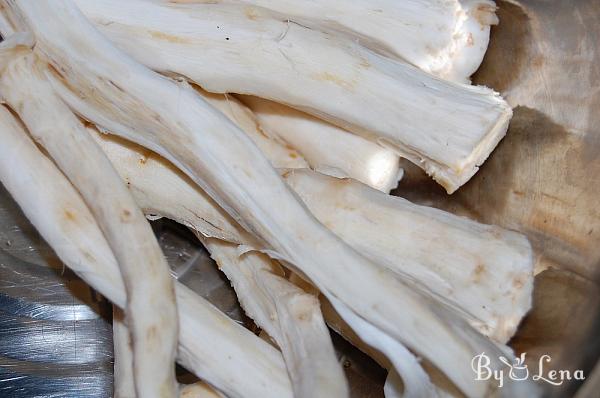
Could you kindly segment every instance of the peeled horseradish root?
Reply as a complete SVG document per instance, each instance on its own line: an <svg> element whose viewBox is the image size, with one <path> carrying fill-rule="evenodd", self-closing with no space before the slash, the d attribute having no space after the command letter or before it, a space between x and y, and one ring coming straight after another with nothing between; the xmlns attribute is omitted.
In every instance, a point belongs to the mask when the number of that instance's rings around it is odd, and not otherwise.
<svg viewBox="0 0 600 398"><path fill-rule="evenodd" d="M400 198L386 196L359 183L323 176L304 170L286 171L286 179L320 220L349 243L357 245L362 253L371 256L400 275L427 289L482 332L500 343L506 342L513 334L518 323L531 306L532 274L531 249L526 239L519 234L484 225L434 209L414 205ZM184 175L163 159L129 143L106 136L96 135L100 144L128 184L140 206L148 213L168 217L189 226L207 236L214 236L234 242L248 244L244 232ZM396 355L403 351L393 348Z"/></svg>
<svg viewBox="0 0 600 398"><path fill-rule="evenodd" d="M118 261L128 295L127 316L132 334L133 352L136 363L134 380L137 393L149 397L159 397L176 394L176 384L173 366L177 342L177 315L174 292L168 266L150 226L109 161L78 119L54 92L45 75L46 64L40 64L30 49L13 40L29 34L20 33L4 41L1 46L0 97L16 111L36 141L45 148L56 163L82 195L99 223ZM147 291L156 292L149 300ZM144 279L138 275L147 275Z"/></svg>
<svg viewBox="0 0 600 398"><path fill-rule="evenodd" d="M404 345L426 358L442 371L467 395L483 395L494 389L493 382L473 381L470 360L475 354L485 351L494 359L502 354L511 355L475 330L458 314L440 306L437 299L404 278L396 278L393 273L355 250L316 220L294 193L290 190L253 142L224 116L210 106L186 84L159 76L145 68L114 47L89 24L69 0L4 0L4 4L20 28L29 29L36 39L35 53L52 66L46 71L55 89L74 111L108 131L140 144L168 159L211 196L226 212L264 244L263 252L284 261L313 283L334 305L342 317L366 340L372 332L386 337L391 345ZM526 391L533 394L530 383L509 383L497 391L498 395L511 396ZM427 384L408 381L414 395L427 394ZM437 88L432 93L444 92L445 83L434 80ZM493 359L490 367L497 370L505 365ZM284 39L294 37L292 23ZM472 105L480 92L465 103ZM457 113L465 111L458 100ZM424 82L407 79L406 84ZM403 368L397 365L396 370L402 375ZM393 349L385 353L394 356Z"/></svg>
<svg viewBox="0 0 600 398"><path fill-rule="evenodd" d="M443 79L463 83L469 82L469 78L481 64L489 42L490 26L498 23L495 1L485 0L352 0L315 0L307 1L285 0L224 0L225 2L264 7L278 12L284 17L311 27L343 32L358 38L363 45L392 57L397 57ZM248 6L246 14L253 14L254 9ZM166 0L153 0L160 3Z"/></svg>
<svg viewBox="0 0 600 398"><path fill-rule="evenodd" d="M387 147L419 166L452 193L471 178L505 134L512 114L511 108L496 92L485 87L468 86L441 80L401 60L391 59L377 53L346 35L320 31L285 18L280 13L253 6L250 18L247 5L197 2L174 3L165 1L74 0L82 11L118 47L146 66L157 71L178 74L193 81L209 92L248 94L282 103L311 114Z"/></svg>
<svg viewBox="0 0 600 398"><path fill-rule="evenodd" d="M399 157L394 151L367 140L362 137L354 135L336 126L310 115L274 102L255 97L245 96L240 98L253 111L262 129L281 137L284 141L300 152L313 169L319 172L337 177L350 177L383 192L388 193L396 187L403 174L403 170L399 167Z"/></svg>
<svg viewBox="0 0 600 398"><path fill-rule="evenodd" d="M19 205L30 221L63 262L92 287L120 308L126 308L126 292L116 259L98 224L80 195L49 158L38 149L20 123L5 106L0 106L0 135L5 145L0 145L0 180ZM178 352L177 362L230 397L258 396L276 398L293 396L291 385L281 356L278 351L232 320L209 303L181 284L175 282L179 320Z"/></svg>

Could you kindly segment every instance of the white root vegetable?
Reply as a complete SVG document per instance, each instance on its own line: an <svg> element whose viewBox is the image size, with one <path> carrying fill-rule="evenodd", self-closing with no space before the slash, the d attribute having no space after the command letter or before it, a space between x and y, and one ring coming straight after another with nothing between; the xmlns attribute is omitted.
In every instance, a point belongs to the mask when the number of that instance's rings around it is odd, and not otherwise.
<svg viewBox="0 0 600 398"><path fill-rule="evenodd" d="M129 330L132 335L134 362L134 379L137 394L146 397L176 397L177 389L173 365L177 346L177 315L174 292L167 262L164 258L150 226L110 162L73 113L53 91L43 72L37 63L32 52L22 48L15 48L10 39L0 44L6 51L2 56L1 62L4 67L0 73L0 95L19 115L34 138L42 145L81 194L97 219L118 261L127 291L127 311ZM15 49L11 55L10 48ZM148 295L149 290L155 293Z"/></svg>
<svg viewBox="0 0 600 398"><path fill-rule="evenodd" d="M322 173L338 177L350 177L381 191L388 193L397 186L398 182L402 175L402 171L399 166L399 157L394 151L380 146L361 137L351 134L340 128L307 114L274 102L265 100L257 97L243 96L242 100L255 114L262 128L276 134L293 147L297 149L310 164L311 168Z"/></svg>
<svg viewBox="0 0 600 398"><path fill-rule="evenodd" d="M257 252L249 252L241 254L239 246L211 238L202 240L214 260L231 281L242 306L248 315L274 339L282 351L292 383L295 397L347 397L349 392L341 366L335 355L328 330L322 316L318 299L302 290L283 278L282 270L265 255Z"/></svg>
<svg viewBox="0 0 600 398"><path fill-rule="evenodd" d="M136 398L135 387L133 383L133 359L130 335L126 325L123 311L115 305L113 305L113 321L112 325L114 350L113 395L114 398ZM189 385L179 385L179 398L224 398L224 396L204 382L200 381Z"/></svg>
<svg viewBox="0 0 600 398"><path fill-rule="evenodd" d="M174 72L185 76L211 92L249 94L283 103L312 114L357 134L390 147L423 169L451 193L472 177L505 133L512 114L510 107L498 94L488 88L459 85L441 80L401 61L390 59L375 53L343 35L322 32L291 21L263 8L253 8L249 15L247 6L227 4L152 2L137 0L75 0L83 11L116 45L150 68L163 72Z"/></svg>
<svg viewBox="0 0 600 398"><path fill-rule="evenodd" d="M319 27L346 32L358 37L363 44L380 51L397 56L428 72L445 79L463 83L469 81L469 76L476 71L482 61L489 42L490 26L499 23L495 13L496 7L494 2L489 0L357 0L350 1L338 0L318 0L306 1L284 0L224 0L227 2L244 4L272 9L293 20L314 27ZM164 4L167 0L153 0ZM247 13L251 14L253 9L249 7Z"/></svg>
<svg viewBox="0 0 600 398"><path fill-rule="evenodd" d="M267 244L266 251L296 267L319 288L325 296L336 298L351 311L393 338L431 361L468 395L482 395L495 387L492 381L483 382L473 380L470 362L476 353L487 352L492 359L489 367L496 370L504 366L497 359L504 352L453 313L440 309L435 301L395 278L389 272L361 256L316 220L289 189L255 145L236 127L221 114L209 107L184 83L177 84L146 69L119 51L92 27L70 0L2 0L19 27L33 32L37 40L35 49L53 66L52 73L53 82L64 100L81 115L108 130L129 139L157 152L183 170L241 224ZM508 383L497 393L512 396L518 391L532 388L529 383ZM460 103L453 102L453 108L462 114ZM471 88L463 92L475 93ZM405 308L397 307L400 301Z"/></svg>
<svg viewBox="0 0 600 398"><path fill-rule="evenodd" d="M5 14L6 13L0 12L0 35L1 35L3 39L8 39L7 38L15 33L14 28L12 24Z"/></svg>
<svg viewBox="0 0 600 398"><path fill-rule="evenodd" d="M284 174L286 182L290 185L317 218L341 238L368 258L417 283L433 293L442 301L464 313L467 320L484 334L501 343L506 343L515 332L518 324L531 307L533 286L533 253L526 236L497 227L485 225L437 209L413 204L399 197L385 195L349 179L336 179L306 170L293 170Z"/></svg>
<svg viewBox="0 0 600 398"><path fill-rule="evenodd" d="M476 328L500 343L506 342L514 333L520 321L530 308L533 285L533 264L531 247L522 235L496 227L485 225L435 209L416 205L398 197L387 196L359 183L327 177L307 170L284 172L286 182L296 191L316 217L336 234L369 258L384 265L402 277L412 280L458 311ZM174 220L188 226L204 235L239 244L248 244L247 234L219 208L217 204L172 165L157 155L125 141L96 133L90 130L131 190L139 206L148 214L157 214Z"/></svg>
<svg viewBox="0 0 600 398"><path fill-rule="evenodd" d="M319 391L326 393L329 389L314 385L307 392L305 383L315 379L328 386L334 387L339 392L342 387L335 380L343 380L343 375L339 375L339 364L335 363L333 351L326 342L330 340L322 323L319 305L288 282L277 277L278 268L262 254L252 250L242 255L238 244L252 245L252 238L232 220L218 211L218 206L201 190L189 182L188 178L167 162L137 146L111 136L95 133L96 138L132 191L139 204L147 213L171 218L189 226L203 236L229 237L234 245L215 239L202 239L221 269L232 282L242 306L248 314L252 318L273 337L282 349L294 385L299 396L314 396ZM418 397L422 393L432 394L437 392L412 354L401 345L347 311L354 325L359 324L367 334L365 338L389 356L395 365L399 366L405 379L410 381L406 397ZM286 321L294 311L283 304L290 301L285 296L286 291L303 304L312 324L310 328L302 328L302 323ZM318 370L321 379L310 373L301 373ZM300 370L301 379L293 380ZM306 350L307 354L297 352L299 348ZM300 361L304 357L311 364ZM340 393L328 396L344 396ZM277 156L277 152L266 154Z"/></svg>
<svg viewBox="0 0 600 398"><path fill-rule="evenodd" d="M216 94L212 94L196 87L196 91L210 104L219 110L243 130L247 134L263 153L269 153L269 159L274 167L279 168L307 168L308 164L300 153L294 148L287 146L277 137L264 130L251 110L234 97L228 95Z"/></svg>
<svg viewBox="0 0 600 398"><path fill-rule="evenodd" d="M0 106L0 135L3 145L0 145L0 180L20 206L28 218L65 264L90 285L120 308L124 308L126 303L126 293L116 260L101 230L86 205L70 183L57 169L52 162L42 154L8 110ZM292 397L292 391L283 360L279 352L231 319L181 284L175 283L179 318L179 338L178 361L185 367L230 397Z"/></svg>
<svg viewBox="0 0 600 398"><path fill-rule="evenodd" d="M113 382L113 398L136 398L133 369L133 354L131 346L131 340L129 330L125 322L125 313L118 307L113 304L113 320L112 324L113 334L114 355Z"/></svg>
<svg viewBox="0 0 600 398"><path fill-rule="evenodd" d="M387 244L385 248L398 257L399 253L415 262L400 262L400 273L411 273L413 267L423 272L412 271L416 278L422 278L421 283L435 285L441 278L434 273L449 261L460 266L460 261L474 257L482 258L482 264L490 269L497 267L495 272L481 275L484 285L482 301L488 303L490 315L504 310L508 319L517 322L530 306L531 282L527 269L531 269L531 259L527 249L527 243L518 235L497 228L484 226L465 219L432 209L425 209L398 198L390 198L390 203L382 203L376 191L371 194L377 199L373 205L367 208L363 219L358 218L359 222L364 221L366 225L361 228L355 226L356 215L344 213L355 203L344 204L344 197L337 190L353 184L326 177L318 177L316 173L298 170L295 183L300 186L301 195L309 196L308 206L316 206L322 184L331 183L330 189L335 193L332 199L339 207L332 208L329 200L324 200L324 207L316 213L341 212L339 219L347 217L352 221L348 223L340 222L331 224L332 229L347 235L349 240L367 239L363 246L376 245L381 240ZM171 165L154 154L145 154L143 149L109 136L96 134L99 143L129 186L141 207L152 213L175 219L208 236L214 233L214 227L218 225L217 236L228 236L233 242L240 243L245 240L245 233L230 219L214 209L216 205L199 189L193 186L185 176ZM518 303L512 314L509 307L503 309L502 289L512 286L512 266L516 272L520 269L528 278L522 287L508 297L508 302L514 300ZM377 341L384 342L385 335L369 341L382 352L394 352L390 357L407 366L411 364L409 353L391 344L389 350ZM471 278L468 261L466 272L449 273L449 279L441 287L455 286L459 289L469 289ZM447 244L460 243L461 237L475 243L461 248L462 257L454 259L445 244L435 244L442 232L451 239ZM477 324L484 331L497 336L504 336L498 339L505 341L511 332L503 329L504 324L493 318L489 323ZM369 215L377 218L380 211L382 218L388 217L392 221L381 225L383 232L376 232L369 220ZM468 300L457 304L464 307L463 313L481 306L479 301ZM419 236L428 240L421 246L409 232L418 227L422 232ZM302 177L315 179L313 195L302 194L303 190L310 191L311 183L302 184ZM421 249L429 244L433 245L434 253ZM505 256L493 254L502 253L501 246L506 250ZM260 325L259 318L247 309ZM374 190L365 187L366 194ZM182 208L180 203L186 203L190 205ZM426 217L432 217L432 221L422 220ZM491 256L483 256L490 249ZM138 161L144 155L144 163ZM294 179L290 173L287 178ZM156 189L160 185L165 189Z"/></svg>
<svg viewBox="0 0 600 398"><path fill-rule="evenodd" d="M276 273L278 269L261 254L254 251L247 252L243 261L238 258L242 250L236 246L242 244L250 249L258 244L229 217L223 214L215 203L183 174L165 160L135 145L108 135L101 135L89 129L128 185L140 206L149 214L170 218L190 227L204 237L203 241L233 284L242 305L246 312L277 341L284 352L289 352L287 362L298 363L295 347L304 345L308 342L321 340L318 345L309 347L324 349L323 332L316 328L317 335L297 335L302 329L296 324L277 325L269 314L274 313L284 315L290 312L287 308L281 308L281 304L272 310L273 303L286 300L268 293L295 290L290 284L269 276L266 272ZM396 365L400 366L403 375L410 385L407 395L416 397L436 391L412 354L401 345L377 330L347 311L346 315L352 323L367 333L365 339L372 343ZM332 362L331 353L323 352L319 372L324 375L329 374L330 383L338 379L337 368ZM235 243L233 248L214 239L205 239L212 236ZM286 339L286 333L295 332L296 340ZM314 316L321 311L318 306L312 305ZM294 384L302 386L303 378ZM311 350L309 355L320 357Z"/></svg>
<svg viewBox="0 0 600 398"><path fill-rule="evenodd" d="M348 395L345 378L335 355L317 300L277 275L278 269L268 257L257 252L245 253L241 259L237 246L214 239L203 239L205 245L232 283L244 310L252 318L276 340L283 353L296 397L342 397ZM173 193L180 191L177 179L172 186L173 179L168 164L161 166L161 160L154 154L139 147L137 153L128 150L125 143L118 145L107 137L100 137L94 129L89 130L100 144L116 157L117 162L131 163L131 170L139 169L140 173L123 175L129 187L150 215L166 215L198 231L198 223L206 225L203 235L229 238L235 234L239 234L239 242L252 247L255 238L236 226L231 234L219 227L222 211L215 205L205 213L199 212L195 202L198 189L192 182L182 188L191 190L175 207L163 206L173 202ZM307 166L301 156L261 134L256 121L249 110L235 99L229 99L219 95L200 94L244 129L257 145L270 155L269 159L276 165ZM144 193L138 190L140 178L149 182ZM171 192L165 196L149 193L150 185L158 192ZM158 199L150 203L146 198Z"/></svg>

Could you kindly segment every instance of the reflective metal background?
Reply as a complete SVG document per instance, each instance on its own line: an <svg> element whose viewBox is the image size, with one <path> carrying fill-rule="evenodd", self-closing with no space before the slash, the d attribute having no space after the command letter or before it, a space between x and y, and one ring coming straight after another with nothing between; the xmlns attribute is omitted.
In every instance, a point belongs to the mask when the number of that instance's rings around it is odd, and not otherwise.
<svg viewBox="0 0 600 398"><path fill-rule="evenodd" d="M536 253L537 275L533 310L525 320L511 343L518 352L527 352L529 366L537 370L537 358L544 354L551 354L552 362L547 366L556 369L584 369L589 379L600 350L600 54L600 0L524 0L512 2L498 1L501 24L493 29L490 49L473 82L488 85L502 92L514 109L514 117L508 134L472 181L450 198L418 169L406 163L406 178L395 193L415 201L523 232L530 238ZM0 193L0 368L0 396L21 397L107 397L111 395L112 349L110 326L110 308L62 265L32 229L2 189ZM252 324L242 315L227 281L213 267L206 254L183 230L168 223L158 222L155 228L174 273L184 282L234 318L252 328ZM380 397L384 371L334 335L334 339L350 380L354 397ZM573 395L580 383L567 381L563 386L548 388L548 395L560 397ZM600 368L582 396L596 396L600 383Z"/></svg>

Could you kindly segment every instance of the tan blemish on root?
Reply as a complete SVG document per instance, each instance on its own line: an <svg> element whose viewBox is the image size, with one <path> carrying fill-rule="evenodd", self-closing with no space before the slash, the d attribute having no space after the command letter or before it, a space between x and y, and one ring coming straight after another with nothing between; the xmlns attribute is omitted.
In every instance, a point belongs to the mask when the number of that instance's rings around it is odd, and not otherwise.
<svg viewBox="0 0 600 398"><path fill-rule="evenodd" d="M68 210L64 210L64 214L65 218L69 221L74 222L77 220L75 213L67 209Z"/></svg>
<svg viewBox="0 0 600 398"><path fill-rule="evenodd" d="M513 281L513 285L515 289L522 289L525 284L523 276L516 276Z"/></svg>
<svg viewBox="0 0 600 398"><path fill-rule="evenodd" d="M315 80L331 82L347 90L352 90L354 87L354 83L350 82L339 77L329 72L322 72L311 75Z"/></svg>
<svg viewBox="0 0 600 398"><path fill-rule="evenodd" d="M263 129L255 119L254 122L256 126L256 131L260 134L265 138L269 140L272 138L264 132L266 131L263 130Z"/></svg>
<svg viewBox="0 0 600 398"><path fill-rule="evenodd" d="M82 251L82 255L86 258L87 261L91 263L95 263L96 262L96 258L90 253L86 251Z"/></svg>
<svg viewBox="0 0 600 398"><path fill-rule="evenodd" d="M477 283L478 282L481 280L486 271L486 269L485 265L481 264L478 264L473 272L473 281Z"/></svg>
<svg viewBox="0 0 600 398"><path fill-rule="evenodd" d="M497 8L493 5L487 4L482 4L478 6L471 13L473 17L482 27L490 25L497 25L499 22L498 18L495 13Z"/></svg>
<svg viewBox="0 0 600 398"><path fill-rule="evenodd" d="M367 69L371 67L371 65L369 61L366 58L362 57L361 58L359 65L364 68Z"/></svg>
<svg viewBox="0 0 600 398"><path fill-rule="evenodd" d="M132 213L128 209L124 209L121 214L120 218L121 222L126 223L131 221L132 217Z"/></svg>
<svg viewBox="0 0 600 398"><path fill-rule="evenodd" d="M301 312L303 313L298 314L297 319L300 321L308 321L310 317L310 313L306 312Z"/></svg>
<svg viewBox="0 0 600 398"><path fill-rule="evenodd" d="M467 42L467 46L472 47L474 45L474 41L472 33L469 33L468 35Z"/></svg>
<svg viewBox="0 0 600 398"><path fill-rule="evenodd" d="M188 39L185 39L181 37L173 35L170 35L166 33L158 31L150 30L148 30L148 32L153 39L161 40L173 43L186 44L192 42Z"/></svg>
<svg viewBox="0 0 600 398"><path fill-rule="evenodd" d="M355 207L344 201L336 203L336 207L342 210L350 211L350 212L358 210Z"/></svg>
<svg viewBox="0 0 600 398"><path fill-rule="evenodd" d="M146 335L147 340L156 340L158 336L158 332L156 326L152 326L147 330Z"/></svg>
<svg viewBox="0 0 600 398"><path fill-rule="evenodd" d="M531 66L535 68L540 68L543 66L544 62L544 57L540 56L534 56L531 62Z"/></svg>
<svg viewBox="0 0 600 398"><path fill-rule="evenodd" d="M249 20L255 20L259 17L259 13L257 12L256 8L252 7L247 7L244 9L244 13Z"/></svg>

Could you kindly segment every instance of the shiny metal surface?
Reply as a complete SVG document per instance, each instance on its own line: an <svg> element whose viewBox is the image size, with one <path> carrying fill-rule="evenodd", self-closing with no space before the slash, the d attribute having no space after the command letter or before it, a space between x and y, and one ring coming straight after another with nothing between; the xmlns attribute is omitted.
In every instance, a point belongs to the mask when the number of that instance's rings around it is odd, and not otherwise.
<svg viewBox="0 0 600 398"><path fill-rule="evenodd" d="M112 333L110 324L105 320L110 314L108 305L69 270L64 268L49 248L31 227L4 189L0 187L0 397L110 397L112 388Z"/></svg>
<svg viewBox="0 0 600 398"><path fill-rule="evenodd" d="M490 49L473 82L488 85L502 92L514 109L514 116L508 134L471 182L450 197L418 169L406 163L405 178L396 193L416 202L438 207L482 221L521 231L531 239L536 255L537 274L533 309L510 344L519 352L526 352L528 364L536 370L539 356L547 354L553 357L548 369L583 369L588 379L579 397L595 397L600 386L600 369L592 376L600 351L600 139L600 0L514 0L498 1L500 25L493 29ZM2 189L0 193L0 313L0 396L23 397L107 397L111 395L112 347L107 306L63 267L26 221ZM239 308L227 281L215 269L207 255L183 229L164 222L157 222L155 229L175 275L239 322L254 328ZM381 397L385 371L335 336L335 342L351 383L353 397ZM556 387L547 387L547 396L572 396L582 383L573 380Z"/></svg>

